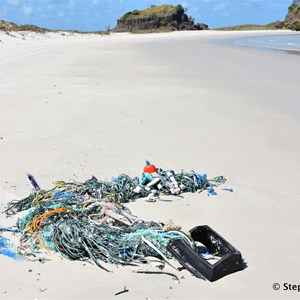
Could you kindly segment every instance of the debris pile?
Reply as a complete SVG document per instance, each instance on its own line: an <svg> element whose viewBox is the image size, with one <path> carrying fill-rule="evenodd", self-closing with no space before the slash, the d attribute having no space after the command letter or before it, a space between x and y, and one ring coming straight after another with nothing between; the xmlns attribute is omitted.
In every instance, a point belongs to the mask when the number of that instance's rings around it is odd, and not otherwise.
<svg viewBox="0 0 300 300"><path fill-rule="evenodd" d="M215 194L214 187L227 181L223 176L216 177L210 180L205 176L193 171L189 173L183 172L177 173L172 170L165 171L152 165L148 161L140 177L131 178L123 173L109 181L98 180L95 176L83 183L58 181L54 183L54 187L49 190L41 189L32 175L27 174L35 190L25 199L11 201L5 211L7 217L23 212L22 216L17 220L17 230L21 236L17 252L19 256L32 261L38 260L42 261L47 260L47 253L57 252L69 260L93 261L97 266L108 271L102 262L120 265L134 265L147 262L154 257L170 264L169 259L173 257L167 249L169 243L176 240L181 240L192 248L195 248L195 243L191 237L174 224L166 226L159 222L152 221L146 222L135 217L123 204L135 199L145 197L152 198L157 197L161 194L168 195L176 195L186 192L200 192L206 189L211 195Z"/></svg>

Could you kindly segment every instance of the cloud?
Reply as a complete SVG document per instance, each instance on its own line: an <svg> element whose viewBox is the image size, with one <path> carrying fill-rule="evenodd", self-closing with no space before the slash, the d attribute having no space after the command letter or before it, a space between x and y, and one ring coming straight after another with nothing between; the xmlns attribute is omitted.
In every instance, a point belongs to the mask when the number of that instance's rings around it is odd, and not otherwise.
<svg viewBox="0 0 300 300"><path fill-rule="evenodd" d="M215 2L212 3L213 5L210 10L210 16L220 17L224 17L228 18L230 15L231 17L234 12L234 11L238 11L243 7L245 3L243 2L239 2L238 4L240 5L231 5L234 3L232 3L229 5L228 1L218 1L217 3ZM233 2L238 0L232 0Z"/></svg>
<svg viewBox="0 0 300 300"><path fill-rule="evenodd" d="M75 7L75 0L69 0L68 4L68 8L70 9L74 9Z"/></svg>
<svg viewBox="0 0 300 300"><path fill-rule="evenodd" d="M30 5L24 4L22 8L23 13L26 15L30 15L33 9L32 8Z"/></svg>
<svg viewBox="0 0 300 300"><path fill-rule="evenodd" d="M214 7L214 11L218 12L222 11L224 11L228 8L227 7L226 3L217 3Z"/></svg>
<svg viewBox="0 0 300 300"><path fill-rule="evenodd" d="M19 6L20 0L7 0L7 3L13 5L17 6L18 4Z"/></svg>
<svg viewBox="0 0 300 300"><path fill-rule="evenodd" d="M52 5L53 4L58 4L63 3L66 1L64 0L39 0L42 2L46 4Z"/></svg>

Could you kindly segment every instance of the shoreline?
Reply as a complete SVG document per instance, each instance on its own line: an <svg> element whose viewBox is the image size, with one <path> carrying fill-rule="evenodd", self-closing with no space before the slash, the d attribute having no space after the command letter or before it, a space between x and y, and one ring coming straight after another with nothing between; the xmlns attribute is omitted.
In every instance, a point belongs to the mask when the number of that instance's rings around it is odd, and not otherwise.
<svg viewBox="0 0 300 300"><path fill-rule="evenodd" d="M255 48L272 51L272 50L277 51L281 51L294 54L300 53L300 43L299 45L295 45L294 43L281 44L277 45L273 43L272 45L271 41L273 40L267 40L267 38L274 38L278 40L278 39L283 37L285 38L300 37L300 35L296 33L292 33L287 35L277 34L267 35L256 37L245 38L239 39L233 41L233 44L238 46ZM298 49L292 48L293 44L294 45L299 48Z"/></svg>
<svg viewBox="0 0 300 300"><path fill-rule="evenodd" d="M232 46L229 41L244 36L262 35L266 32L174 32L176 33L140 35L118 34L109 36L71 35L25 35L22 39L0 34L0 79L0 168L1 212L9 200L24 198L30 194L31 186L26 177L28 172L33 174L42 188L49 189L56 180L67 180L85 181L93 175L104 180L122 173L130 175L140 174L146 158L160 168L187 171L194 170L211 177L222 175L227 178L226 187L233 188L233 194L217 188L218 196L212 197L205 193L183 194L184 198L170 197L170 201L147 202L142 199L126 204L132 213L144 220L154 220L166 223L171 219L186 231L198 225L209 225L241 252L248 265L245 270L231 274L213 283L197 279L185 270L180 272L167 267L165 271L176 272L180 277L180 284L166 276L134 274L135 267L109 267L113 272L108 273L86 262L72 261L50 255L50 261L44 263L16 262L2 255L0 259L5 274L0 291L1 299L65 299L100 298L111 299L126 287L129 291L119 296L125 299L198 299L200 295L206 299L223 298L239 299L254 298L293 298L296 294L272 290L273 283L295 283L299 277L300 262L297 251L300 203L298 194L299 176L298 158L300 149L300 107L298 93L298 56ZM1 214L0 226L11 225L16 220L6 218ZM153 269L145 264L144 269Z"/></svg>
<svg viewBox="0 0 300 300"><path fill-rule="evenodd" d="M0 31L0 45L2 45L13 43L13 40L18 41L20 45L27 40L33 40L37 39L41 41L41 43L49 39L54 39L58 41L68 39L76 39L80 38L87 39L107 39L126 38L133 39L141 37L158 38L161 36L195 36L204 37L208 36L212 38L214 43L218 44L222 43L226 44L230 43L239 47L249 47L250 49L266 51L282 51L291 54L299 54L300 50L292 49L282 49L274 47L266 46L253 45L245 43L238 43L240 41L270 36L274 36L274 37L290 35L290 36L299 35L299 33L289 30L265 30L235 30L231 31L215 30L191 31L175 31L171 32L149 33L146 34L142 33L122 33L100 34L96 32L94 33L82 33L66 31L52 32L47 32L43 33L26 31L16 31L8 32ZM219 36L223 37L220 40ZM227 36L233 36L230 38Z"/></svg>

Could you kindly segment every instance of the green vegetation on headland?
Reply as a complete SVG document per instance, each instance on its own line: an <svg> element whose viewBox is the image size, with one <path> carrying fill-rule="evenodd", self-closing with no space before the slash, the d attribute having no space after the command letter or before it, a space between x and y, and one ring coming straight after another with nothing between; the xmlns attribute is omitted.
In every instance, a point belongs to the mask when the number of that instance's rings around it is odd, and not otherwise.
<svg viewBox="0 0 300 300"><path fill-rule="evenodd" d="M151 7L140 11L139 10L135 10L131 12L128 12L121 17L117 22L117 26L112 30L115 32L139 32L137 33L146 32L164 32L182 30L201 30L208 29L207 25L202 23L194 24L194 19L190 17L189 18L185 12L185 9L180 5L175 6L171 5L152 6Z"/></svg>
<svg viewBox="0 0 300 300"><path fill-rule="evenodd" d="M151 7L140 11L139 10L135 10L131 12L129 12L125 14L121 17L121 20L135 19L144 18L148 18L154 16L154 15L164 17L174 14L176 14L177 10L176 6L170 5L153 6L153 4Z"/></svg>
<svg viewBox="0 0 300 300"><path fill-rule="evenodd" d="M292 4L288 9L288 13L285 19L284 23L284 27L288 29L299 31L300 31L300 0L294 0Z"/></svg>
<svg viewBox="0 0 300 300"><path fill-rule="evenodd" d="M27 25L29 24L23 25L18 25L12 22L8 22L1 20L0 21L0 30L5 31L30 31L44 33L50 30L47 29L38 27L39 26L31 25Z"/></svg>
<svg viewBox="0 0 300 300"><path fill-rule="evenodd" d="M250 24L239 25L233 26L228 26L219 28L215 28L214 30L231 31L237 31L242 30L240 31L247 30L270 30L283 29L283 22L279 21L271 23L270 23L266 25Z"/></svg>

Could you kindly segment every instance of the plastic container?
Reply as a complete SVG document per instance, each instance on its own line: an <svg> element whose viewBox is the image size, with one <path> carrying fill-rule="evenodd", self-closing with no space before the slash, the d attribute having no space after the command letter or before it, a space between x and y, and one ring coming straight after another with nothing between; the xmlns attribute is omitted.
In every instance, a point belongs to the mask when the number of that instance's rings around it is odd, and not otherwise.
<svg viewBox="0 0 300 300"><path fill-rule="evenodd" d="M187 269L198 278L207 279L210 281L214 281L236 271L243 269L243 263L241 253L221 236L207 225L197 226L190 230L191 237L195 242L199 242L204 245L212 257L217 255L218 260L211 263L198 253L198 249L193 249L187 244L181 240L175 240L168 245L169 252Z"/></svg>

